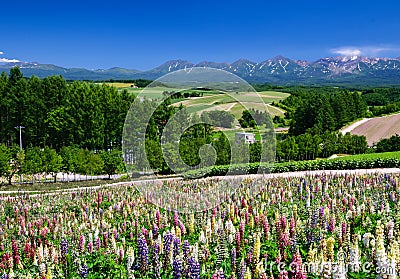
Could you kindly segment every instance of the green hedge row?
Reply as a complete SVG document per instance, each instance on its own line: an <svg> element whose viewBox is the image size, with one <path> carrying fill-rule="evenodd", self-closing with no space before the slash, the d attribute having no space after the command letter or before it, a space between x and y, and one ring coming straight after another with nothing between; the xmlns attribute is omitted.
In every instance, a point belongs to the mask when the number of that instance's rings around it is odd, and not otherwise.
<svg viewBox="0 0 400 279"><path fill-rule="evenodd" d="M270 164L264 163L256 163L233 165L214 166L195 170L188 171L184 175L185 178L216 176L223 176L229 174L245 174L268 173L268 172L275 173L314 170L334 170L361 169L384 168L391 168L400 167L400 159L396 158L376 158L372 159L366 159L342 160L338 159L330 160L323 160L301 161L290 162Z"/></svg>

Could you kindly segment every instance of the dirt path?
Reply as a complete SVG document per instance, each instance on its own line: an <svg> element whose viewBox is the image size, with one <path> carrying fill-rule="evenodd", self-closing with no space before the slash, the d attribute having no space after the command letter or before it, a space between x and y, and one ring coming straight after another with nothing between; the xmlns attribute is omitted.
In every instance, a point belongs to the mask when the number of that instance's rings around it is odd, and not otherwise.
<svg viewBox="0 0 400 279"><path fill-rule="evenodd" d="M218 178L221 179L226 178L241 177L245 178L250 177L254 178L262 176L266 178L283 177L281 178L293 177L312 176L324 174L337 174L341 175L346 174L360 174L389 173L393 173L400 174L400 168L382 168L380 169L367 169L345 170L328 170L306 171L292 172L282 173L260 174L233 176L210 177L210 179ZM117 187L127 185L134 185L138 183L149 182L154 181L154 179L147 179L143 180L139 180L126 182L112 183L104 185L95 186L55 190L43 193L38 193L38 191L34 191L30 196L47 195L53 195L57 193L63 193L85 190L100 189L104 187ZM12 194L29 194L31 191L0 191L0 194L7 195ZM182 179L181 177L171 178L156 179L162 181L169 181L173 180L177 181ZM0 198L0 200L9 198L6 196L4 198Z"/></svg>

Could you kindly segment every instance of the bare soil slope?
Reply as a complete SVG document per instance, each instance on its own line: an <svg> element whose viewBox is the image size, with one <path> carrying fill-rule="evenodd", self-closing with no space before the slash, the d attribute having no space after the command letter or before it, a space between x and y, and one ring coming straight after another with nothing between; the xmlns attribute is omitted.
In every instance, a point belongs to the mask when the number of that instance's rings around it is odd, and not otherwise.
<svg viewBox="0 0 400 279"><path fill-rule="evenodd" d="M371 119L359 125L350 131L351 134L361 135L365 135L367 139L368 145L371 146L375 143L377 143L380 139L387 138L391 137L392 135L399 134L400 136L400 114L395 114L393 115L385 116Z"/></svg>

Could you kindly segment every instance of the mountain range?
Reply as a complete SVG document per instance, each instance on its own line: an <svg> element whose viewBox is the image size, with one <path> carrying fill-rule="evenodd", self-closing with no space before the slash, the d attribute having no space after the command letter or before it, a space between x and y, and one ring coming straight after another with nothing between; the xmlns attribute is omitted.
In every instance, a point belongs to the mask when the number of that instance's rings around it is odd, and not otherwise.
<svg viewBox="0 0 400 279"><path fill-rule="evenodd" d="M68 80L122 80L145 79L153 80L172 71L193 67L211 67L225 70L233 73L252 83L268 83L278 85L297 85L301 84L308 85L360 85L364 86L393 85L400 85L400 58L374 58L359 56L343 56L323 58L313 62L294 60L281 56L277 56L262 62L254 62L245 59L241 59L232 63L202 62L196 64L183 60L171 60L151 70L143 71L114 67L106 70L101 69L95 70L90 70L82 68L64 68L56 65L31 62L0 63L0 71L9 71L10 67L19 66L24 75L28 77L34 75L42 78L53 75L61 75Z"/></svg>

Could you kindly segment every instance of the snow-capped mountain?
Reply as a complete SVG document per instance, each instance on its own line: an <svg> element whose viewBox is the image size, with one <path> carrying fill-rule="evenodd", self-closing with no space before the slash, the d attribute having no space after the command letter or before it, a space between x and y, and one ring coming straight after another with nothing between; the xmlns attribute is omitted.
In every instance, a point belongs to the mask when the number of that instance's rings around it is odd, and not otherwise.
<svg viewBox="0 0 400 279"><path fill-rule="evenodd" d="M221 69L231 72L241 77L250 82L280 84L348 84L373 85L400 85L400 58L373 58L358 56L343 56L322 58L313 62L294 60L281 56L277 56L261 62L255 62L245 59L241 59L231 63L224 63L205 61L196 64L183 60L171 60L153 69L146 71L142 71L119 68L113 68L105 70L90 70L79 68L65 68L52 65L33 62L0 63L0 71L8 71L11 67L18 66L20 67L25 76L36 75L40 77L45 77L51 75L61 75L68 79L95 80L118 79L116 80L145 78L153 80L165 74L178 70L194 67L209 67Z"/></svg>

